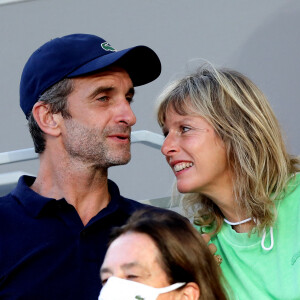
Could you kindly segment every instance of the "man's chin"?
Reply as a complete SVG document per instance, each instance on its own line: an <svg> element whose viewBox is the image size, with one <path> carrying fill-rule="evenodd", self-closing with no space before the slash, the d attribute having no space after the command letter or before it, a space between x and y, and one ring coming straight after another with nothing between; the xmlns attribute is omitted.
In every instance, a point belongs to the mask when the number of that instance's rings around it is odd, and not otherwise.
<svg viewBox="0 0 300 300"><path fill-rule="evenodd" d="M125 165L129 163L131 159L131 157L129 157L129 158L117 161L118 162L112 163L111 167L112 166Z"/></svg>
<svg viewBox="0 0 300 300"><path fill-rule="evenodd" d="M129 152L127 155L117 156L115 158L111 158L107 160L110 167L111 166L126 165L131 159L131 155Z"/></svg>

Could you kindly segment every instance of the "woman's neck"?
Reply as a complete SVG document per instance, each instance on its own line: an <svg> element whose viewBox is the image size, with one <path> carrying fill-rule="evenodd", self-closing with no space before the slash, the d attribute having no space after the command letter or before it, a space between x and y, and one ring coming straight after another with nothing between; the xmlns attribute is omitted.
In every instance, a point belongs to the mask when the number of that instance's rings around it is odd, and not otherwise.
<svg viewBox="0 0 300 300"><path fill-rule="evenodd" d="M232 226L232 227L235 231L239 233L248 232L252 228L254 224L253 219L249 217L249 218L244 219L239 221L232 222L230 221L226 218L224 218L224 222Z"/></svg>

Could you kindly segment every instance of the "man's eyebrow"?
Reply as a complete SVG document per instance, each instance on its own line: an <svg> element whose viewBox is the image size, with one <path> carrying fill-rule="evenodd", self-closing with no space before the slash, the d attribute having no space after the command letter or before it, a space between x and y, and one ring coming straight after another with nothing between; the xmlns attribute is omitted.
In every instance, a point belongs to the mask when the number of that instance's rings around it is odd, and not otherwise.
<svg viewBox="0 0 300 300"><path fill-rule="evenodd" d="M92 99L96 96L101 93L108 92L109 92L115 89L115 87L111 86L99 86L101 87L97 87L88 97L88 98ZM135 91L134 87L131 87L126 94L127 95L131 95L133 97L135 93Z"/></svg>
<svg viewBox="0 0 300 300"><path fill-rule="evenodd" d="M108 92L113 90L115 88L111 86L100 86L96 88L96 89L87 97L91 99L93 98L99 94L104 92Z"/></svg>

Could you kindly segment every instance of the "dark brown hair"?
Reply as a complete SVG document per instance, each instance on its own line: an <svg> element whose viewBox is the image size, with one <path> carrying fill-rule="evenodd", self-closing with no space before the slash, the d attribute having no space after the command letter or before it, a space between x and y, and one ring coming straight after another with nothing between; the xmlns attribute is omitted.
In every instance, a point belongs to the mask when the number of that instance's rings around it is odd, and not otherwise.
<svg viewBox="0 0 300 300"><path fill-rule="evenodd" d="M133 214L125 225L119 228L115 228L112 233L112 242L121 235L130 232L134 232L147 234L154 242L159 250L161 255L158 259L163 269L167 274L170 284L178 282L194 282L200 287L200 299L207 300L226 299L225 292L221 282L223 278L220 270L208 248L201 236L186 218L172 211L166 210L154 209L139 210Z"/></svg>
<svg viewBox="0 0 300 300"><path fill-rule="evenodd" d="M64 118L71 118L71 114L70 116L67 105L67 99L73 90L74 86L72 79L68 78L65 78L54 85L45 91L40 97L38 101L43 101L45 104L49 104L49 108L51 113L61 113ZM46 145L46 141L44 136L44 132L41 130L34 117L31 110L31 112L28 118L28 127L34 143L35 152L40 153L44 152Z"/></svg>

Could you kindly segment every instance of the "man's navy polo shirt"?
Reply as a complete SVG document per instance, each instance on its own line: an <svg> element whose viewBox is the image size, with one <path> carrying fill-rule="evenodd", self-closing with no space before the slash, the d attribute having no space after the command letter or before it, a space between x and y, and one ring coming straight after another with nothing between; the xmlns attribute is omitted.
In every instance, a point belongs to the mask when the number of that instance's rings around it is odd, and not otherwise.
<svg viewBox="0 0 300 300"><path fill-rule="evenodd" d="M0 299L57 300L78 299L82 300L97 299L101 288L99 272L107 247L111 228L123 225L135 210L145 207L144 205L135 201L122 197L116 184L111 181L108 182L111 200L107 207L102 210L84 226L74 207L67 203L65 199L58 200L42 197L29 188L36 178L24 176L19 179L17 187L7 196L0 198Z"/></svg>

